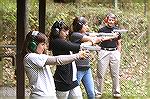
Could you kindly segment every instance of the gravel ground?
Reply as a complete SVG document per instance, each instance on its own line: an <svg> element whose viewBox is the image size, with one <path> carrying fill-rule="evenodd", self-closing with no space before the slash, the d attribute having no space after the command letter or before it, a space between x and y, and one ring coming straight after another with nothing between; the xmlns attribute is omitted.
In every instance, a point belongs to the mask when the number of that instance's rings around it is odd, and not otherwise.
<svg viewBox="0 0 150 99"><path fill-rule="evenodd" d="M16 87L0 87L0 99L16 99ZM25 93L26 99L28 99L29 93L30 95L30 90L29 89L25 89Z"/></svg>

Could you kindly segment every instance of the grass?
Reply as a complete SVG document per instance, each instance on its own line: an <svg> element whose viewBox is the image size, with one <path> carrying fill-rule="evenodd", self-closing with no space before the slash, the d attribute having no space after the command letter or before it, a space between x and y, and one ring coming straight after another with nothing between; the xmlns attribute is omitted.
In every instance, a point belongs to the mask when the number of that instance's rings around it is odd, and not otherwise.
<svg viewBox="0 0 150 99"><path fill-rule="evenodd" d="M3 71L2 70L3 66L3 62L0 56L0 87L2 85L3 77Z"/></svg>
<svg viewBox="0 0 150 99"><path fill-rule="evenodd" d="M123 46L121 68L125 76L130 76L129 74L130 72L132 77L133 75L133 78L129 80L125 78L121 77L121 89L122 99L150 99L150 98L139 96L141 95L146 96L150 96L150 90L148 94L148 89L146 88L150 88L150 83L148 87L149 78L150 80L149 76L145 76L149 69L146 67L148 66L147 62L147 58L144 58L147 56L146 52L147 49L145 44L147 40L148 39L141 36L141 31L145 31L146 25L147 25L146 21L143 20L142 10L143 6L142 5L138 5L136 9L133 8L136 8L131 6L129 9L124 9L120 10L120 14L118 11L119 20L121 24L125 24L125 28L129 29L128 33L123 35ZM71 5L67 4L63 5L51 3L47 4L47 9L46 16L47 14L46 27L46 31L48 31L49 26L51 26L53 22L54 21L58 19L63 18L67 24L71 24L72 18L76 15L86 15L88 18L90 22L89 21L89 26L91 26L91 30L94 30L91 25L93 25L94 21L93 22L93 17L98 16L101 18L110 10L110 8L99 5L95 6L85 6L83 7L79 5ZM10 33L15 33L15 28L13 27L15 22L15 20L14 13L16 9L15 6L16 1L14 0L3 0L4 4L8 4L4 6L3 5L3 10L6 15L4 18L6 22L7 23L11 23L9 27L8 24L3 24L4 28L1 30L4 31L5 35L13 35L11 36L15 35ZM110 74L105 84L106 88L105 89L105 93L107 93L103 95L103 99L112 99L111 94L111 87L112 83L111 81ZM37 19L35 13L37 14L39 13L36 13L38 9L37 9L32 5L30 11L31 9L31 15L32 15L31 19ZM2 82L2 78L5 78L3 74L6 74L4 73L6 72L2 71L3 67L3 61L0 61L0 82ZM32 28L32 24L35 25L35 23L38 24L38 20L34 20L28 23L31 25ZM86 95L84 91L84 99L87 99ZM96 60L91 64L95 65L96 61ZM33 2L37 0L32 0L32 4ZM7 32L11 30L13 31L11 32ZM96 67L92 68L96 70ZM9 79L6 78L7 80L11 80ZM9 77L11 76L7 76L5 77ZM10 42L10 38L9 41L7 42ZM138 34L133 34L136 33ZM11 82L13 81L12 79ZM138 97L133 97L136 96Z"/></svg>

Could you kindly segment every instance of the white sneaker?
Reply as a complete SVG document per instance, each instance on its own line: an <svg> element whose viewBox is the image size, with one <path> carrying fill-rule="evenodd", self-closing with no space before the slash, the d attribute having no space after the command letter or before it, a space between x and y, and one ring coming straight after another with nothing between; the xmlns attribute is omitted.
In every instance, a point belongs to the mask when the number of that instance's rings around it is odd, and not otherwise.
<svg viewBox="0 0 150 99"><path fill-rule="evenodd" d="M98 99L102 97L102 94L96 94L95 97L97 99L98 97Z"/></svg>
<svg viewBox="0 0 150 99"><path fill-rule="evenodd" d="M119 92L115 92L113 95L113 97L119 98L120 96L121 98L121 94Z"/></svg>
<svg viewBox="0 0 150 99"><path fill-rule="evenodd" d="M95 96L96 98L100 98L102 95L102 93L97 90L95 90Z"/></svg>

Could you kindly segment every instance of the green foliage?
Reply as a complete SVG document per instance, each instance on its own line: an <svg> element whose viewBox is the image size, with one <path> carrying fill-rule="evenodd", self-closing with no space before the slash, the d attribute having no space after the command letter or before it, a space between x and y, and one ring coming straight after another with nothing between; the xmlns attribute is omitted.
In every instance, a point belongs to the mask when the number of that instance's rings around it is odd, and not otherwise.
<svg viewBox="0 0 150 99"><path fill-rule="evenodd" d="M11 1L3 1L1 4L0 10L1 16L2 14L0 21L1 19L1 28L0 35L1 33L0 37L0 41L2 42L6 40L7 39L12 40L12 43L16 42L13 40L15 40L15 36L16 26L15 28L16 24L15 26L16 22L16 5L14 1L13 0Z"/></svg>
<svg viewBox="0 0 150 99"><path fill-rule="evenodd" d="M147 78L146 80L148 73L148 55L147 57L148 49L147 47L148 45L147 31L148 27L148 20L146 16L145 18L144 11L144 4L138 3L127 3L129 2L119 4L119 9L115 10L111 3L105 4L105 7L103 4L91 3L92 1L89 0L90 3L80 3L72 4L74 3L61 4L57 3L47 2L46 11L46 34L49 34L52 24L57 20L63 19L69 26L71 25L73 20L75 16L86 16L89 22L90 31L98 31L99 27L103 20L105 16L108 12L113 12L117 15L118 19L119 25L122 28L128 29L128 32L123 34L122 37L122 46L121 69L121 87L122 95L125 96L136 96L140 95L145 96L150 96L146 91L149 90L145 87L147 87ZM15 44L16 38L16 2L12 0L4 0L2 4L2 6L0 6L0 13L2 14L1 19L0 44ZM28 17L27 21L29 29L32 30L38 30L38 20L39 22L38 15L38 1L34 0L29 0L28 5L27 13ZM11 61L6 59L5 61L4 59L4 66L6 70L9 68L11 73L5 76L5 85L10 84L14 85L15 83L13 77L8 75L14 75L14 67L9 67ZM106 87L105 90L106 94L103 96L110 96L112 83L111 79L109 74L108 73L105 82ZM95 80L96 78L96 66L97 60L96 53L93 52L92 55L91 63L94 77ZM4 51L7 52L7 50Z"/></svg>
<svg viewBox="0 0 150 99"><path fill-rule="evenodd" d="M3 79L3 75L2 70L3 62L1 56L0 59L1 57L0 64L0 87L2 85Z"/></svg>

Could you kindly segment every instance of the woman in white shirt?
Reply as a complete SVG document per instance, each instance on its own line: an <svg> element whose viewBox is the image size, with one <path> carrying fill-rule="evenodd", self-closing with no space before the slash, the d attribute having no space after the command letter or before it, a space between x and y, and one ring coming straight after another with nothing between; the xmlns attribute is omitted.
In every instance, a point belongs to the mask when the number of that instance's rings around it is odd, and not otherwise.
<svg viewBox="0 0 150 99"><path fill-rule="evenodd" d="M27 34L23 49L24 63L26 73L29 80L30 90L31 90L30 99L57 99L55 91L55 87L54 83L53 76L49 67L49 65L55 65L66 64L78 59L87 57L88 55L88 54L82 51L76 54L70 55L51 56L44 54L47 47L46 42L47 42L47 38L44 34L37 31L32 31Z"/></svg>

